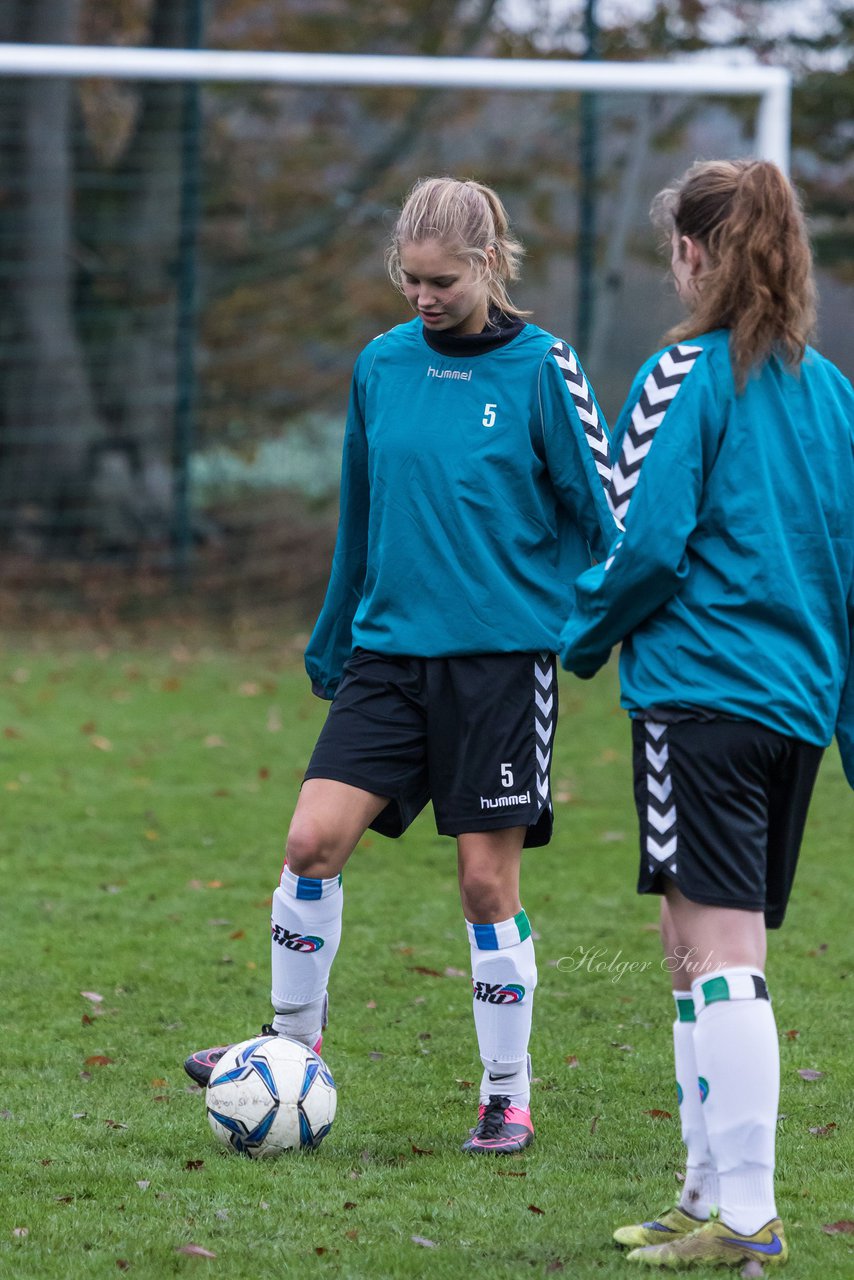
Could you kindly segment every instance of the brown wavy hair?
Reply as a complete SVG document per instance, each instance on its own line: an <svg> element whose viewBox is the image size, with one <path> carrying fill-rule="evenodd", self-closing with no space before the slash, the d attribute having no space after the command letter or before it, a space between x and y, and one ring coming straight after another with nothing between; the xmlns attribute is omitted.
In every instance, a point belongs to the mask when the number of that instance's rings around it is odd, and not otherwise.
<svg viewBox="0 0 854 1280"><path fill-rule="evenodd" d="M665 341L682 341L720 327L730 329L729 343L737 390L742 391L752 370L775 354L793 371L797 371L816 324L816 295L811 251L804 215L796 192L779 168L768 161L697 161L675 185L658 193L651 208L652 221L668 232L692 238L706 250L710 266L699 278L689 315L665 335Z"/></svg>
<svg viewBox="0 0 854 1280"><path fill-rule="evenodd" d="M386 252L386 265L393 284L402 292L400 249L402 245L432 238L446 243L453 254L469 262L487 283L489 306L511 316L520 317L531 314L516 307L508 296L507 283L519 277L519 265L525 249L511 231L508 214L494 189L472 180L459 180L446 176L421 178L408 193L392 231L390 244ZM495 251L494 264L489 266L487 250L491 246Z"/></svg>

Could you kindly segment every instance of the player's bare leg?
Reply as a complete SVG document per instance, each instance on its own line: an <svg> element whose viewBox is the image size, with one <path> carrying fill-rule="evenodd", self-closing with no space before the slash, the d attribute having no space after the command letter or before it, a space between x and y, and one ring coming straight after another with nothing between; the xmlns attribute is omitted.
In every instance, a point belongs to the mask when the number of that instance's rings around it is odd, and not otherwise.
<svg viewBox="0 0 854 1280"><path fill-rule="evenodd" d="M320 1052L326 1019L328 977L340 942L343 899L341 872L364 831L387 804L387 799L334 780L309 779L304 782L288 833L285 865L273 896L271 928L273 1020L263 1032L287 1035ZM185 1070L198 1084L206 1085L214 1066L229 1046L218 1046L193 1053L185 1062Z"/></svg>

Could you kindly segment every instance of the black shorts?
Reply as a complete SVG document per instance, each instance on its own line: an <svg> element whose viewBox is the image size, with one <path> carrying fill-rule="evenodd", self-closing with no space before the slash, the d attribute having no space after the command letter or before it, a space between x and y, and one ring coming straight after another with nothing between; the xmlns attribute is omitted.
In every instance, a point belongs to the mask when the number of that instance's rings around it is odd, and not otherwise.
<svg viewBox="0 0 854 1280"><path fill-rule="evenodd" d="M371 827L385 836L399 837L432 797L438 833L451 835L526 826L525 847L542 846L550 841L553 819L550 789L550 768L558 699L555 658L550 654L490 654L434 658L394 657L357 649L349 661L304 777L334 779L391 799Z"/></svg>
<svg viewBox="0 0 854 1280"><path fill-rule="evenodd" d="M638 893L664 892L666 878L674 881L685 897L703 904L764 912L767 927L776 928L782 924L794 877L809 804L823 748L784 736L752 721L712 720L705 722L685 720L667 724L636 719L632 722L635 801L639 817L641 860Z"/></svg>

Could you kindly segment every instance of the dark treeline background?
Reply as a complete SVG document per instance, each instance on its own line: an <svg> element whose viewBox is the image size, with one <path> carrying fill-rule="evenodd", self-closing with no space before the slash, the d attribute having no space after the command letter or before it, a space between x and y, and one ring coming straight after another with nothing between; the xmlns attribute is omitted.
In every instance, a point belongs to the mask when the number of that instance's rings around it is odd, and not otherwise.
<svg viewBox="0 0 854 1280"><path fill-rule="evenodd" d="M31 603L120 614L145 608L162 590L191 587L226 612L255 604L310 614L323 583L334 526L339 447L351 362L364 341L407 315L383 274L382 252L395 207L414 178L430 171L477 177L500 190L529 253L516 301L533 309L536 321L574 342L611 420L639 364L677 312L646 215L651 195L695 158L751 153L756 101L597 95L594 304L577 339L578 211L581 144L579 95L391 89L346 89L0 77L0 611L4 619L24 619ZM458 56L576 57L584 52L583 3L505 5L496 0L378 0L371 6L342 0L7 0L0 10L0 40L243 49ZM822 302L820 346L851 376L850 324L854 291L852 9L828 2L820 28L786 24L796 7L774 0L628 0L602 8L598 57L655 60L712 49L787 66L795 73L793 175L804 194L814 233Z"/></svg>

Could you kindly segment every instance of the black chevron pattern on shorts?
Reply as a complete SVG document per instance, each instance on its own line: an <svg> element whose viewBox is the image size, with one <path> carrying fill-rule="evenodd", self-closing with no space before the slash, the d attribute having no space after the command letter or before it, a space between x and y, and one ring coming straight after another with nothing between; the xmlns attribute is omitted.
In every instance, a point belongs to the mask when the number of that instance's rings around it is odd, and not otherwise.
<svg viewBox="0 0 854 1280"><path fill-rule="evenodd" d="M673 795L666 725L647 720L645 724L645 743L647 792L646 851L650 871L665 870L675 876L676 870L677 839L675 799Z"/></svg>
<svg viewBox="0 0 854 1280"><path fill-rule="evenodd" d="M703 348L677 344L665 351L645 380L640 396L632 413L629 427L623 440L622 448L611 477L609 497L612 509L620 523L624 522L643 462L651 446L654 436L675 396Z"/></svg>
<svg viewBox="0 0 854 1280"><path fill-rule="evenodd" d="M610 503L611 459L608 439L601 425L593 396L582 369L569 345L559 339L552 347L550 352L559 367L579 417L599 475Z"/></svg>
<svg viewBox="0 0 854 1280"><path fill-rule="evenodd" d="M549 782L549 771L551 760L553 738L557 712L557 699L554 658L550 653L544 652L535 656L534 664L536 780L538 812L552 807Z"/></svg>

